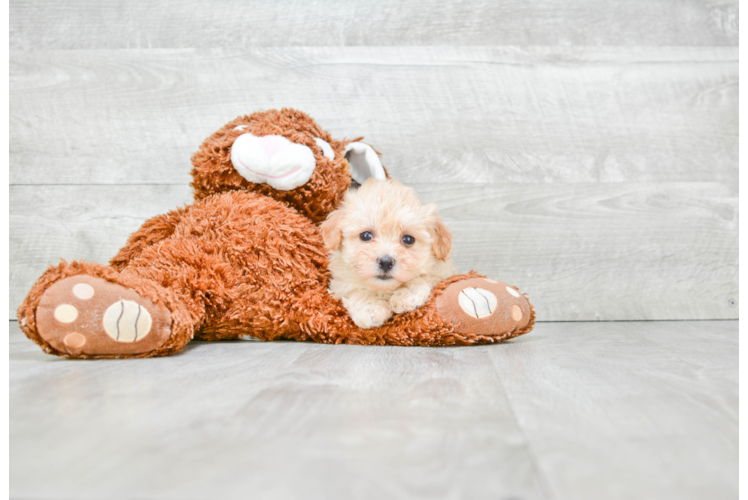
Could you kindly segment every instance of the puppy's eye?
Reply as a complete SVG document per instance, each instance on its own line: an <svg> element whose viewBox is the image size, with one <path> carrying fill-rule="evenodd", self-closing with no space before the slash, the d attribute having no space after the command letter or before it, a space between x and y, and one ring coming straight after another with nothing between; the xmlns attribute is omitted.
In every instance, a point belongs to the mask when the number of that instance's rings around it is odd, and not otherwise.
<svg viewBox="0 0 748 500"><path fill-rule="evenodd" d="M367 231L360 234L360 239L363 241L369 241L373 239L373 234L370 232Z"/></svg>
<svg viewBox="0 0 748 500"><path fill-rule="evenodd" d="M415 243L415 238L409 235L405 235L404 237L403 235L402 242L407 246L409 246Z"/></svg>

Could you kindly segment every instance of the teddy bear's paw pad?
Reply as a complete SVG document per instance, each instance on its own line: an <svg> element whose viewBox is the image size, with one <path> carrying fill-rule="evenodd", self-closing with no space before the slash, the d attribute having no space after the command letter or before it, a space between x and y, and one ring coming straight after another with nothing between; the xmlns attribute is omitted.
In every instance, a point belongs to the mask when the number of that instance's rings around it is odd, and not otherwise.
<svg viewBox="0 0 748 500"><path fill-rule="evenodd" d="M171 315L167 309L139 295L135 290L98 278L85 275L78 275L57 281L44 293L36 310L36 320L40 336L59 352L72 356L85 355L134 355L153 351L166 342L171 334Z"/></svg>
<svg viewBox="0 0 748 500"><path fill-rule="evenodd" d="M513 287L502 282L485 278L471 278L450 284L436 299L437 309L441 317L450 321L457 332L494 336L505 338L511 336L514 331L524 328L532 320L532 310L526 298Z"/></svg>

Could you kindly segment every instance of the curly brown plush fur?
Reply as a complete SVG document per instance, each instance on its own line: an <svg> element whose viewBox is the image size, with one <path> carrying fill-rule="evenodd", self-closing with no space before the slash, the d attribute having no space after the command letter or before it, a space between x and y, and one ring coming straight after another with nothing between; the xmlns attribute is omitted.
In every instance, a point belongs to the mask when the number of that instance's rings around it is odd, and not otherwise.
<svg viewBox="0 0 748 500"><path fill-rule="evenodd" d="M27 336L51 354L88 358L159 356L179 352L192 337L208 340L235 339L247 334L264 340L287 339L328 343L412 345L457 345L495 342L529 332L535 320L528 301L523 320L505 331L460 331L456 313L440 311L435 302L445 289L481 275L473 272L452 277L437 285L425 306L394 317L382 327L364 330L354 324L342 304L327 292L330 276L322 238L317 226L340 203L351 182L349 167L342 153L350 141L334 139L303 112L285 109L262 112L237 118L209 137L192 158L195 203L147 220L107 266L75 261L50 267L38 280L18 310L21 327ZM171 331L168 341L153 351L122 356L106 352L88 353L54 348L39 330L35 314L45 293L56 282L82 274L128 287L158 306L164 306L171 313ZM309 182L290 191L278 191L265 184L249 183L231 167L231 145L238 135L247 131L257 136L275 134L311 148L318 164ZM317 136L327 141L336 152L334 161L326 158L313 140ZM525 301L512 291L509 300ZM247 125L244 131L234 129L239 125ZM82 330L85 335L101 334Z"/></svg>

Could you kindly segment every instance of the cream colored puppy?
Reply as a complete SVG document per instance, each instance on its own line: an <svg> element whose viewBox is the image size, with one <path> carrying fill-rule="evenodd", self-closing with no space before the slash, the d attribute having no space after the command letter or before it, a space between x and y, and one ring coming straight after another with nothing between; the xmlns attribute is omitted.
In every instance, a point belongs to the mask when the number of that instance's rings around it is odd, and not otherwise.
<svg viewBox="0 0 748 500"><path fill-rule="evenodd" d="M394 314L416 309L426 302L434 285L455 273L451 258L452 234L437 214L436 204L422 204L414 191L393 180L381 182L370 178L355 191L349 191L340 207L329 215L321 227L321 232L330 256L331 279L329 292L342 301L355 323L362 328L370 328L382 325Z"/></svg>

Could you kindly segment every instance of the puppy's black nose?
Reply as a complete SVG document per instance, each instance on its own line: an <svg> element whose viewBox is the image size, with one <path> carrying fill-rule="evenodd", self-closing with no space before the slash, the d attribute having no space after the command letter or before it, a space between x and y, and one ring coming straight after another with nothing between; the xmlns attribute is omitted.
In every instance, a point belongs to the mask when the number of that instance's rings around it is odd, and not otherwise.
<svg viewBox="0 0 748 500"><path fill-rule="evenodd" d="M392 257L388 256L386 256L379 258L378 261L377 260L379 267L382 271L387 272L392 269L395 263L395 261Z"/></svg>

